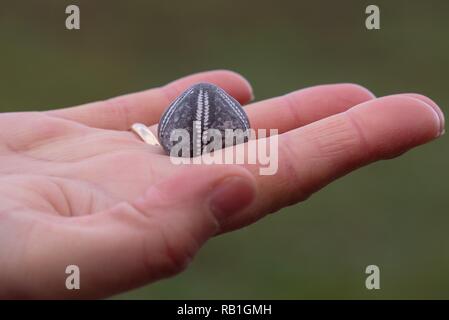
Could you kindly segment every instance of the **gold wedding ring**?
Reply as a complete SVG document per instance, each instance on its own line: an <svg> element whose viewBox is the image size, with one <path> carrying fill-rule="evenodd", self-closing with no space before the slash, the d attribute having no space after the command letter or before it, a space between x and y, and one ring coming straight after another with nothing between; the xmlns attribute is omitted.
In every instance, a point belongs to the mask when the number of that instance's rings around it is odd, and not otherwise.
<svg viewBox="0 0 449 320"><path fill-rule="evenodd" d="M132 125L131 130L137 135L146 143L150 145L156 146L160 146L160 143L159 143L157 138L156 137L146 125L140 123L136 123Z"/></svg>

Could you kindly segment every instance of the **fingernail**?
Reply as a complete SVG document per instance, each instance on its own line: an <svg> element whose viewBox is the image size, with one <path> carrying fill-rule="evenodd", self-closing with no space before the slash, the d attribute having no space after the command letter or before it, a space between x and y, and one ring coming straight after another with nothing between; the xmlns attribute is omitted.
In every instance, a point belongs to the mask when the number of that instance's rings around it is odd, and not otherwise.
<svg viewBox="0 0 449 320"><path fill-rule="evenodd" d="M445 118L443 113L440 108L440 136L444 135L445 133Z"/></svg>
<svg viewBox="0 0 449 320"><path fill-rule="evenodd" d="M238 212L249 206L255 198L255 189L253 184L249 179L241 177L230 177L223 180L214 188L210 197L210 207L212 212L220 223L221 222Z"/></svg>
<svg viewBox="0 0 449 320"><path fill-rule="evenodd" d="M443 113L439 106L435 103L431 103L427 102L428 105L433 109L437 116L439 121L439 132L437 136L438 137L439 137L445 134L445 118Z"/></svg>
<svg viewBox="0 0 449 320"><path fill-rule="evenodd" d="M255 100L255 96L253 91L251 89L250 98L250 102L254 101Z"/></svg>
<svg viewBox="0 0 449 320"><path fill-rule="evenodd" d="M438 122L438 131L436 135L436 138L438 138L442 136L445 132L444 115L443 115L441 110L438 106L429 104L428 102L425 102L433 111Z"/></svg>
<svg viewBox="0 0 449 320"><path fill-rule="evenodd" d="M408 93L410 94L406 94L406 95L419 100L425 103L430 107L431 107L436 114L437 117L439 121L439 131L437 135L437 137L439 137L445 134L445 118L443 113L440 107L431 99L425 96L418 94L412 93Z"/></svg>

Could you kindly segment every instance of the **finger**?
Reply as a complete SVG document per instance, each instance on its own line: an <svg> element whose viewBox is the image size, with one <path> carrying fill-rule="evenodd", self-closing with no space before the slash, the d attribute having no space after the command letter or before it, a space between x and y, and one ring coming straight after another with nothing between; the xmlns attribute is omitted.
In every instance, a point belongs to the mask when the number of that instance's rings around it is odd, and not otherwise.
<svg viewBox="0 0 449 320"><path fill-rule="evenodd" d="M246 103L252 99L252 89L248 81L240 75L234 72L225 70L218 70L199 73L185 77L170 83L165 86L101 101L64 109L49 111L48 114L76 121L96 128L120 130L129 130L132 124L138 122L150 125L157 123L162 113L175 98L190 86L199 82L208 82L213 83L221 87L242 104Z"/></svg>
<svg viewBox="0 0 449 320"><path fill-rule="evenodd" d="M104 212L79 218L74 218L69 222L44 226L36 225L33 229L33 237L29 239L30 246L27 255L30 260L28 266L40 266L32 270L33 276L27 289L32 294L42 293L44 285L50 298L66 296L80 298L105 297L182 271L202 244L219 230L221 221L250 204L254 197L255 191L254 179L248 171L238 166L202 167L196 166L187 168L178 175L149 189L141 198L132 203L122 203ZM65 289L64 271L67 265L78 265L81 275L80 290L69 291Z"/></svg>
<svg viewBox="0 0 449 320"><path fill-rule="evenodd" d="M252 128L256 129L278 129L279 133L282 133L344 111L356 105L374 98L374 95L368 90L358 85L352 84L335 84L331 85L323 85L307 88L289 93L285 95L247 105L245 109L249 117Z"/></svg>
<svg viewBox="0 0 449 320"><path fill-rule="evenodd" d="M256 177L260 191L254 205L241 215L230 218L225 225L224 230L230 230L241 227L258 219L268 212L273 212L283 207L302 201L318 190L337 178L374 161L392 158L412 148L432 140L439 136L442 131L442 121L435 110L423 99L413 98L409 96L397 95L369 101L359 105L345 112L332 116L295 130L290 131L279 136L278 167L276 174L269 176L261 176L258 169L254 166L248 166Z"/></svg>

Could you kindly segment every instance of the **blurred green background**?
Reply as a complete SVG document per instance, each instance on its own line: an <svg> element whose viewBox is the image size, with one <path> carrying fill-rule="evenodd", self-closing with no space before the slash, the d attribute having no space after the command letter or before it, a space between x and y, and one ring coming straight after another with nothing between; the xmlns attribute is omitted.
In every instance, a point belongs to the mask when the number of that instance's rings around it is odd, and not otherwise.
<svg viewBox="0 0 449 320"><path fill-rule="evenodd" d="M366 86L379 96L400 92L418 92L431 96L448 114L449 28L449 1L374 1L381 9L381 31L366 31L364 12L368 1L115 1L20 0L16 1L0 1L0 111L39 110L73 105L157 86L183 75L207 69L228 68L244 74L252 83L258 100L312 85L337 82L354 82ZM449 203L448 184L449 141L443 138L392 161L376 163L334 183L304 203L286 209L242 230L213 239L203 249L187 271L176 277L121 295L116 298L272 298L276 299L329 298L449 298ZM76 3L81 8L81 31L65 30L65 6ZM369 291L365 288L365 266L375 264L381 268L381 290Z"/></svg>

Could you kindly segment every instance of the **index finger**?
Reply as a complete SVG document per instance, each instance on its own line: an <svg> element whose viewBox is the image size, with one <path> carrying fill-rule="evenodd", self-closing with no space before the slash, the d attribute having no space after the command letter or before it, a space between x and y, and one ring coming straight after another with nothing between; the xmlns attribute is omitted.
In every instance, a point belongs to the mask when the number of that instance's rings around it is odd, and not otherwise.
<svg viewBox="0 0 449 320"><path fill-rule="evenodd" d="M257 200L251 208L239 215L231 218L223 228L226 231L240 228L261 218L268 213L302 201L337 178L375 161L393 158L417 146L435 139L444 133L444 118L441 111L430 99L417 95L395 95L365 102L346 111L279 135L278 167L273 175L259 175L260 165L246 165L255 176L259 191Z"/></svg>

